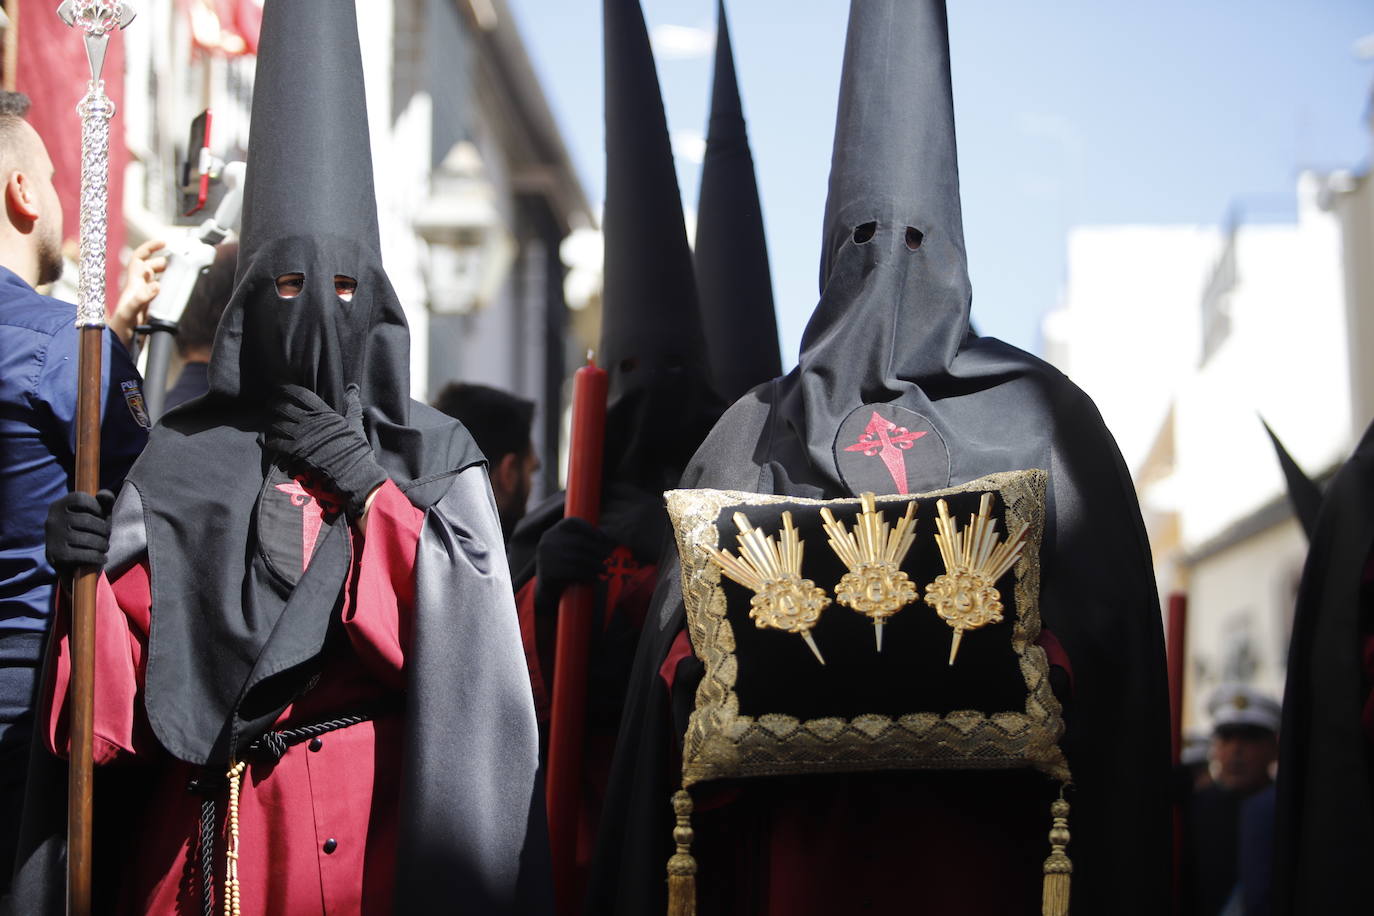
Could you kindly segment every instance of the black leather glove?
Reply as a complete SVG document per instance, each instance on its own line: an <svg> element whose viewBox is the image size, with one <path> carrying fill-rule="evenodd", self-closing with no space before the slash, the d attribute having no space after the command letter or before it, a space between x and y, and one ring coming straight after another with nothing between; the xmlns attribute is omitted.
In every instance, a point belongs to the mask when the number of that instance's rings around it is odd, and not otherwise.
<svg viewBox="0 0 1374 916"><path fill-rule="evenodd" d="M357 386L349 385L345 397L345 415L338 414L312 392L300 386L286 385L279 389L271 421L264 440L266 447L322 476L344 500L346 514L352 519L360 516L372 491L388 479L387 473L376 461L372 449L363 432L361 407Z"/></svg>
<svg viewBox="0 0 1374 916"><path fill-rule="evenodd" d="M110 545L111 525L110 517L115 498L110 490L100 490L95 496L82 492L73 492L58 499L50 507L45 524L45 541L47 560L60 575L69 576L80 567L104 567Z"/></svg>
<svg viewBox="0 0 1374 916"><path fill-rule="evenodd" d="M580 518L566 517L549 528L539 540L535 553L535 570L538 581L536 597L536 613L555 613L560 594L570 583L592 583L604 572L606 559L616 547L615 541L595 526Z"/></svg>

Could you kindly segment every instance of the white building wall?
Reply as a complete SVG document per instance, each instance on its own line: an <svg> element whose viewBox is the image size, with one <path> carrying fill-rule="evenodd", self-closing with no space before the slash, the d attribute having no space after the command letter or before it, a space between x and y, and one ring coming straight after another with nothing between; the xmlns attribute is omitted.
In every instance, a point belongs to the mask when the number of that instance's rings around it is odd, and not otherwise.
<svg viewBox="0 0 1374 916"><path fill-rule="evenodd" d="M1047 317L1044 330L1048 358L1093 398L1133 474L1138 471L1182 380L1197 363L1201 338L1196 306L1221 237L1215 228L1190 226L1127 226L1082 227L1071 231L1068 238L1067 281L1061 307Z"/></svg>
<svg viewBox="0 0 1374 916"><path fill-rule="evenodd" d="M1354 395L1352 403L1352 427L1362 431L1374 418L1374 360L1368 356L1374 352L1374 178L1367 172L1357 178L1347 173L1338 173L1330 177L1327 187L1327 195L1331 208L1341 221L1346 283L1348 337L1347 349L1354 377ZM1374 115L1374 99L1371 99L1371 114Z"/></svg>
<svg viewBox="0 0 1374 916"><path fill-rule="evenodd" d="M1345 339L1345 313L1339 228L1336 218L1316 207L1316 183L1309 175L1300 182L1298 222L1294 225L1240 226L1235 235L1236 283L1229 297L1230 333L1184 386L1177 400L1177 493L1185 548L1193 550L1287 491L1260 417L1264 416L1299 464L1315 475L1344 459L1352 440L1350 371Z"/></svg>
<svg viewBox="0 0 1374 916"><path fill-rule="evenodd" d="M1222 682L1247 682L1276 698L1282 698L1294 602L1307 549L1306 537L1296 520L1291 518L1208 558L1193 568L1189 589L1188 649L1189 663L1185 679L1185 725L1191 729L1207 727L1206 700Z"/></svg>
<svg viewBox="0 0 1374 916"><path fill-rule="evenodd" d="M1280 697L1294 600L1307 544L1295 519L1283 517L1284 479L1259 417L1263 415L1307 472L1320 475L1345 458L1374 406L1362 406L1359 355L1367 351L1354 336L1371 327L1355 300L1365 244L1358 231L1366 221L1363 181L1332 195L1329 184L1306 174L1296 183L1297 220L1284 224L1240 224L1232 234L1205 227L1086 227L1070 234L1067 281L1062 307L1046 319L1045 333L1048 357L1094 398L1134 474L1139 474L1152 445L1158 443L1142 504L1159 519L1167 544L1154 545L1161 584L1186 591L1189 605L1185 721L1191 727L1206 727L1205 700L1222 680L1245 680Z"/></svg>

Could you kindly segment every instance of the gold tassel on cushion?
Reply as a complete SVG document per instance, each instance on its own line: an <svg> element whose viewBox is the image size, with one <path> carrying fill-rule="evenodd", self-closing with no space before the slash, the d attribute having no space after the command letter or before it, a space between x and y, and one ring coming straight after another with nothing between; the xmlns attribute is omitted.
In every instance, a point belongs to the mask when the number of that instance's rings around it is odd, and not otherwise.
<svg viewBox="0 0 1374 916"><path fill-rule="evenodd" d="M696 916L695 877L698 864L689 852L694 836L691 821L693 803L690 794L684 789L674 793L672 804L676 817L676 824L673 834L677 850L667 864L668 882L668 916Z"/></svg>
<svg viewBox="0 0 1374 916"><path fill-rule="evenodd" d="M1065 851L1070 841L1068 825L1069 804L1064 800L1062 787L1060 797L1051 804L1053 823L1049 836L1051 853L1044 863L1044 876L1042 906L1042 916L1068 916L1069 910L1072 863Z"/></svg>

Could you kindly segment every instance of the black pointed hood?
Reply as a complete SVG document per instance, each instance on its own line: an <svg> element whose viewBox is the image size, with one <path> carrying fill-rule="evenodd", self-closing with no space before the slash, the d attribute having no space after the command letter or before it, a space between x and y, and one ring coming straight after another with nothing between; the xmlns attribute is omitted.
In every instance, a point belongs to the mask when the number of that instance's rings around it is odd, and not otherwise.
<svg viewBox="0 0 1374 916"><path fill-rule="evenodd" d="M698 205L695 252L696 277L712 372L719 394L732 402L754 386L782 374L770 270L755 170L742 109L724 3L719 0L712 97Z"/></svg>
<svg viewBox="0 0 1374 916"><path fill-rule="evenodd" d="M1260 418L1273 445L1286 482L1288 497L1294 512L1310 541L1313 534L1322 500L1322 494L1320 488L1303 470L1292 457L1267 422Z"/></svg>
<svg viewBox="0 0 1374 916"><path fill-rule="evenodd" d="M939 0L874 0L851 5L825 214L821 269L822 301L807 328L802 341L803 363L834 362L837 353L849 365L861 349L868 372L856 382L872 389L887 379L915 379L948 367L967 331L971 298L962 225L945 4ZM895 350L891 345L894 337L908 344Z"/></svg>
<svg viewBox="0 0 1374 916"><path fill-rule="evenodd" d="M964 244L954 126L947 19L943 0L865 0L851 3L838 105L821 256L821 297L803 334L795 388L781 408L796 436L805 442L811 466L821 479L853 492L913 492L945 486L964 464L975 467L992 442L940 421L967 414L989 421L990 411L1022 413L1000 398L948 400L952 394L977 394L990 380L974 380L983 370L960 349L974 343L969 334L970 289ZM1017 450L1024 456L1014 467L1044 467L1044 447L1028 441L1011 452L997 445L998 465Z"/></svg>
<svg viewBox="0 0 1374 916"><path fill-rule="evenodd" d="M236 289L217 337L211 371L211 391L222 396L256 400L286 381L310 388L337 409L347 384L359 384L365 406L375 407L395 423L407 420L409 348L405 316L382 267L361 55L352 0L293 0L265 4L255 82ZM292 300L277 295L276 278L291 273L304 274L304 289ZM357 280L357 291L348 303L335 294L335 275Z"/></svg>
<svg viewBox="0 0 1374 916"><path fill-rule="evenodd" d="M720 412L719 399L712 389L695 283L668 131L648 34L638 0L604 0L605 100L607 178L604 214L605 257L600 360L610 373L606 473L643 482L658 491L672 484Z"/></svg>

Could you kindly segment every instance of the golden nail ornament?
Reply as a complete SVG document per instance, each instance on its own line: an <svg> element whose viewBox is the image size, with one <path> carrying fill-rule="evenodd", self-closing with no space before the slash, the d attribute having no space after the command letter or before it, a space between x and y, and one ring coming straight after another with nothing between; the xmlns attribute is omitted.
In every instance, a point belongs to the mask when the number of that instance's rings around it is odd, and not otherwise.
<svg viewBox="0 0 1374 916"><path fill-rule="evenodd" d="M832 549L849 570L835 588L835 601L871 618L874 624L877 650L882 651L883 627L887 619L918 598L916 586L899 566L915 540L915 501L908 502L906 512L893 527L888 524L883 513L877 511L874 493L865 493L860 496L862 509L851 531L835 519L828 506L821 510L824 526Z"/></svg>
<svg viewBox="0 0 1374 916"><path fill-rule="evenodd" d="M791 512L782 513L783 529L778 542L750 525L744 513L736 512L733 517L738 530L739 559L724 551L708 548L711 557L728 577L755 592L751 602L750 616L758 628L775 628L800 635L821 664L825 662L810 632L831 600L811 580L800 577L804 545L793 525Z"/></svg>
<svg viewBox="0 0 1374 916"><path fill-rule="evenodd" d="M950 666L954 663L964 632L1002 621L1004 608L994 583L1019 559L1028 525L1024 523L1007 540L999 542L995 522L990 518L992 495L986 492L982 497L978 514L970 517L969 524L962 532L950 516L944 499L939 500L936 539L947 571L927 587L925 600L954 631L949 660Z"/></svg>

